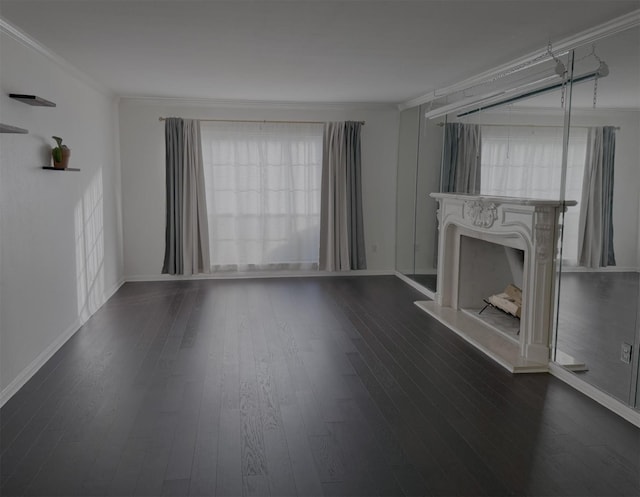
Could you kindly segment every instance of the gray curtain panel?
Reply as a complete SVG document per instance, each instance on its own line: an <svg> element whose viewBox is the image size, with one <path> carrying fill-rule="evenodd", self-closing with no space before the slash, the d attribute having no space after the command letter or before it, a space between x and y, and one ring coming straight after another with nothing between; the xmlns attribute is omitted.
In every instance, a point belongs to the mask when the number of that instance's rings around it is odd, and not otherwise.
<svg viewBox="0 0 640 497"><path fill-rule="evenodd" d="M182 228L183 224L183 154L184 147L183 140L183 120L178 118L166 118L165 123L166 180L166 218L165 241L165 253L162 274L181 274L184 265L183 260Z"/></svg>
<svg viewBox="0 0 640 497"><path fill-rule="evenodd" d="M480 194L481 133L479 125L462 123L446 123L445 129L443 157L442 192L472 193Z"/></svg>
<svg viewBox="0 0 640 497"><path fill-rule="evenodd" d="M325 125L323 144L323 155L321 193L320 248L319 255L319 269L330 271L346 271L350 269L348 231L345 135L345 127L343 122L330 122Z"/></svg>
<svg viewBox="0 0 640 497"><path fill-rule="evenodd" d="M602 266L615 266L616 264L614 249L613 224L613 205L614 183L614 168L616 139L615 128L610 126L603 127L603 194L604 198L603 205L603 239L602 248L603 252L601 262Z"/></svg>
<svg viewBox="0 0 640 497"><path fill-rule="evenodd" d="M199 122L194 120L186 120L178 118L167 118L165 122L166 174L166 212L165 253L162 274L192 274L210 271L208 227L206 201L204 191L204 179Z"/></svg>
<svg viewBox="0 0 640 497"><path fill-rule="evenodd" d="M611 127L589 127L585 168L580 208L578 246L578 264L585 267L594 268L616 265L613 244L613 227L612 218L615 148L615 129Z"/></svg>
<svg viewBox="0 0 640 497"><path fill-rule="evenodd" d="M349 238L350 268L360 270L367 268L364 235L362 204L361 177L361 144L360 135L362 126L360 122L345 122L345 139L347 186L347 204L348 210L347 227Z"/></svg>
<svg viewBox="0 0 640 497"><path fill-rule="evenodd" d="M354 122L333 122L325 124L324 139L321 194L321 212L319 269L330 271L345 271L353 269L366 269L366 261L363 223L361 181L361 142L360 138L361 124Z"/></svg>

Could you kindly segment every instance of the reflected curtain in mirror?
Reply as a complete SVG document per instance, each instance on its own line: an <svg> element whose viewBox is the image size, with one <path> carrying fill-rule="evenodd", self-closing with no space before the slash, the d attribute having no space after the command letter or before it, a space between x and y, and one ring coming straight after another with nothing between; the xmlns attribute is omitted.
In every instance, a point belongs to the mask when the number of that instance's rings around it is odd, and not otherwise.
<svg viewBox="0 0 640 497"><path fill-rule="evenodd" d="M589 128L580 213L579 230L579 265L593 268L611 266L616 265L613 243L613 229L612 216L615 150L615 128L610 126Z"/></svg>
<svg viewBox="0 0 640 497"><path fill-rule="evenodd" d="M364 238L362 208L361 181L361 144L360 140L361 122L327 122L324 132L320 246L320 269L331 271L344 271L352 269L366 269L366 262Z"/></svg>
<svg viewBox="0 0 640 497"><path fill-rule="evenodd" d="M548 199L561 199L563 149L563 128L558 126L500 125L482 125L482 183L481 194L525 198ZM568 147L564 199L579 201L581 197L587 141L587 129L573 127L571 131ZM563 260L572 265L576 265L578 246L578 209L568 208L564 215L563 236Z"/></svg>
<svg viewBox="0 0 640 497"><path fill-rule="evenodd" d="M209 256L206 199L204 193L204 179L199 121L176 118L168 118L165 122L166 180L166 212L165 253L162 274L192 274L210 271Z"/></svg>
<svg viewBox="0 0 640 497"><path fill-rule="evenodd" d="M462 123L446 123L445 130L443 155L442 192L472 193L476 194L480 193L481 169L481 130L479 125Z"/></svg>

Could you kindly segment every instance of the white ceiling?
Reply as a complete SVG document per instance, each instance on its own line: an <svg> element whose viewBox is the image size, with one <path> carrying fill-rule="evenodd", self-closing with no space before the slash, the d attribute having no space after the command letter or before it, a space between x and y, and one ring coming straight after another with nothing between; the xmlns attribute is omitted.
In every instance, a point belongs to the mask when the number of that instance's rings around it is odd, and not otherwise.
<svg viewBox="0 0 640 497"><path fill-rule="evenodd" d="M569 0L535 1L528 0L338 1L292 0L288 1L94 0L0 0L0 16L120 96L176 97L252 101L305 102L404 102L436 88L446 86L544 47L549 40L556 41L639 8L640 0Z"/></svg>

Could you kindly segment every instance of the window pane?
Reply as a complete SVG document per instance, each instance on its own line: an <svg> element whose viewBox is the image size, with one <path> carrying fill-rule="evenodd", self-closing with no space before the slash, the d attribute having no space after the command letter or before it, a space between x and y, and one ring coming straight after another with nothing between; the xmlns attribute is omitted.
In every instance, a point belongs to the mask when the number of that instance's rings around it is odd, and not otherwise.
<svg viewBox="0 0 640 497"><path fill-rule="evenodd" d="M481 194L546 199L560 199L563 138L562 127L522 126L482 126L481 165ZM587 128L572 128L568 149L565 199L580 201L584 171L587 139ZM569 263L575 263L577 259L578 221L579 206L569 210L564 220L563 256Z"/></svg>
<svg viewBox="0 0 640 497"><path fill-rule="evenodd" d="M211 260L214 269L243 268L266 269L272 267L298 267L302 264L317 268L319 252L320 197L323 125L254 123L202 123L203 154L209 223Z"/></svg>

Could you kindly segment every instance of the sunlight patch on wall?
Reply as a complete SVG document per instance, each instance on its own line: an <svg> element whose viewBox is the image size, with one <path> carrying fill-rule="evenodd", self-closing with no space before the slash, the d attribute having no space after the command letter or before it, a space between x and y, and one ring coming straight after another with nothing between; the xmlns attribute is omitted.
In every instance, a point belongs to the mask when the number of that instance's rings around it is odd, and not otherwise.
<svg viewBox="0 0 640 497"><path fill-rule="evenodd" d="M104 235L103 212L104 205L102 175L102 168L100 168L89 184L75 208L75 228L76 268L78 307L78 315L83 323L100 307L104 290Z"/></svg>

